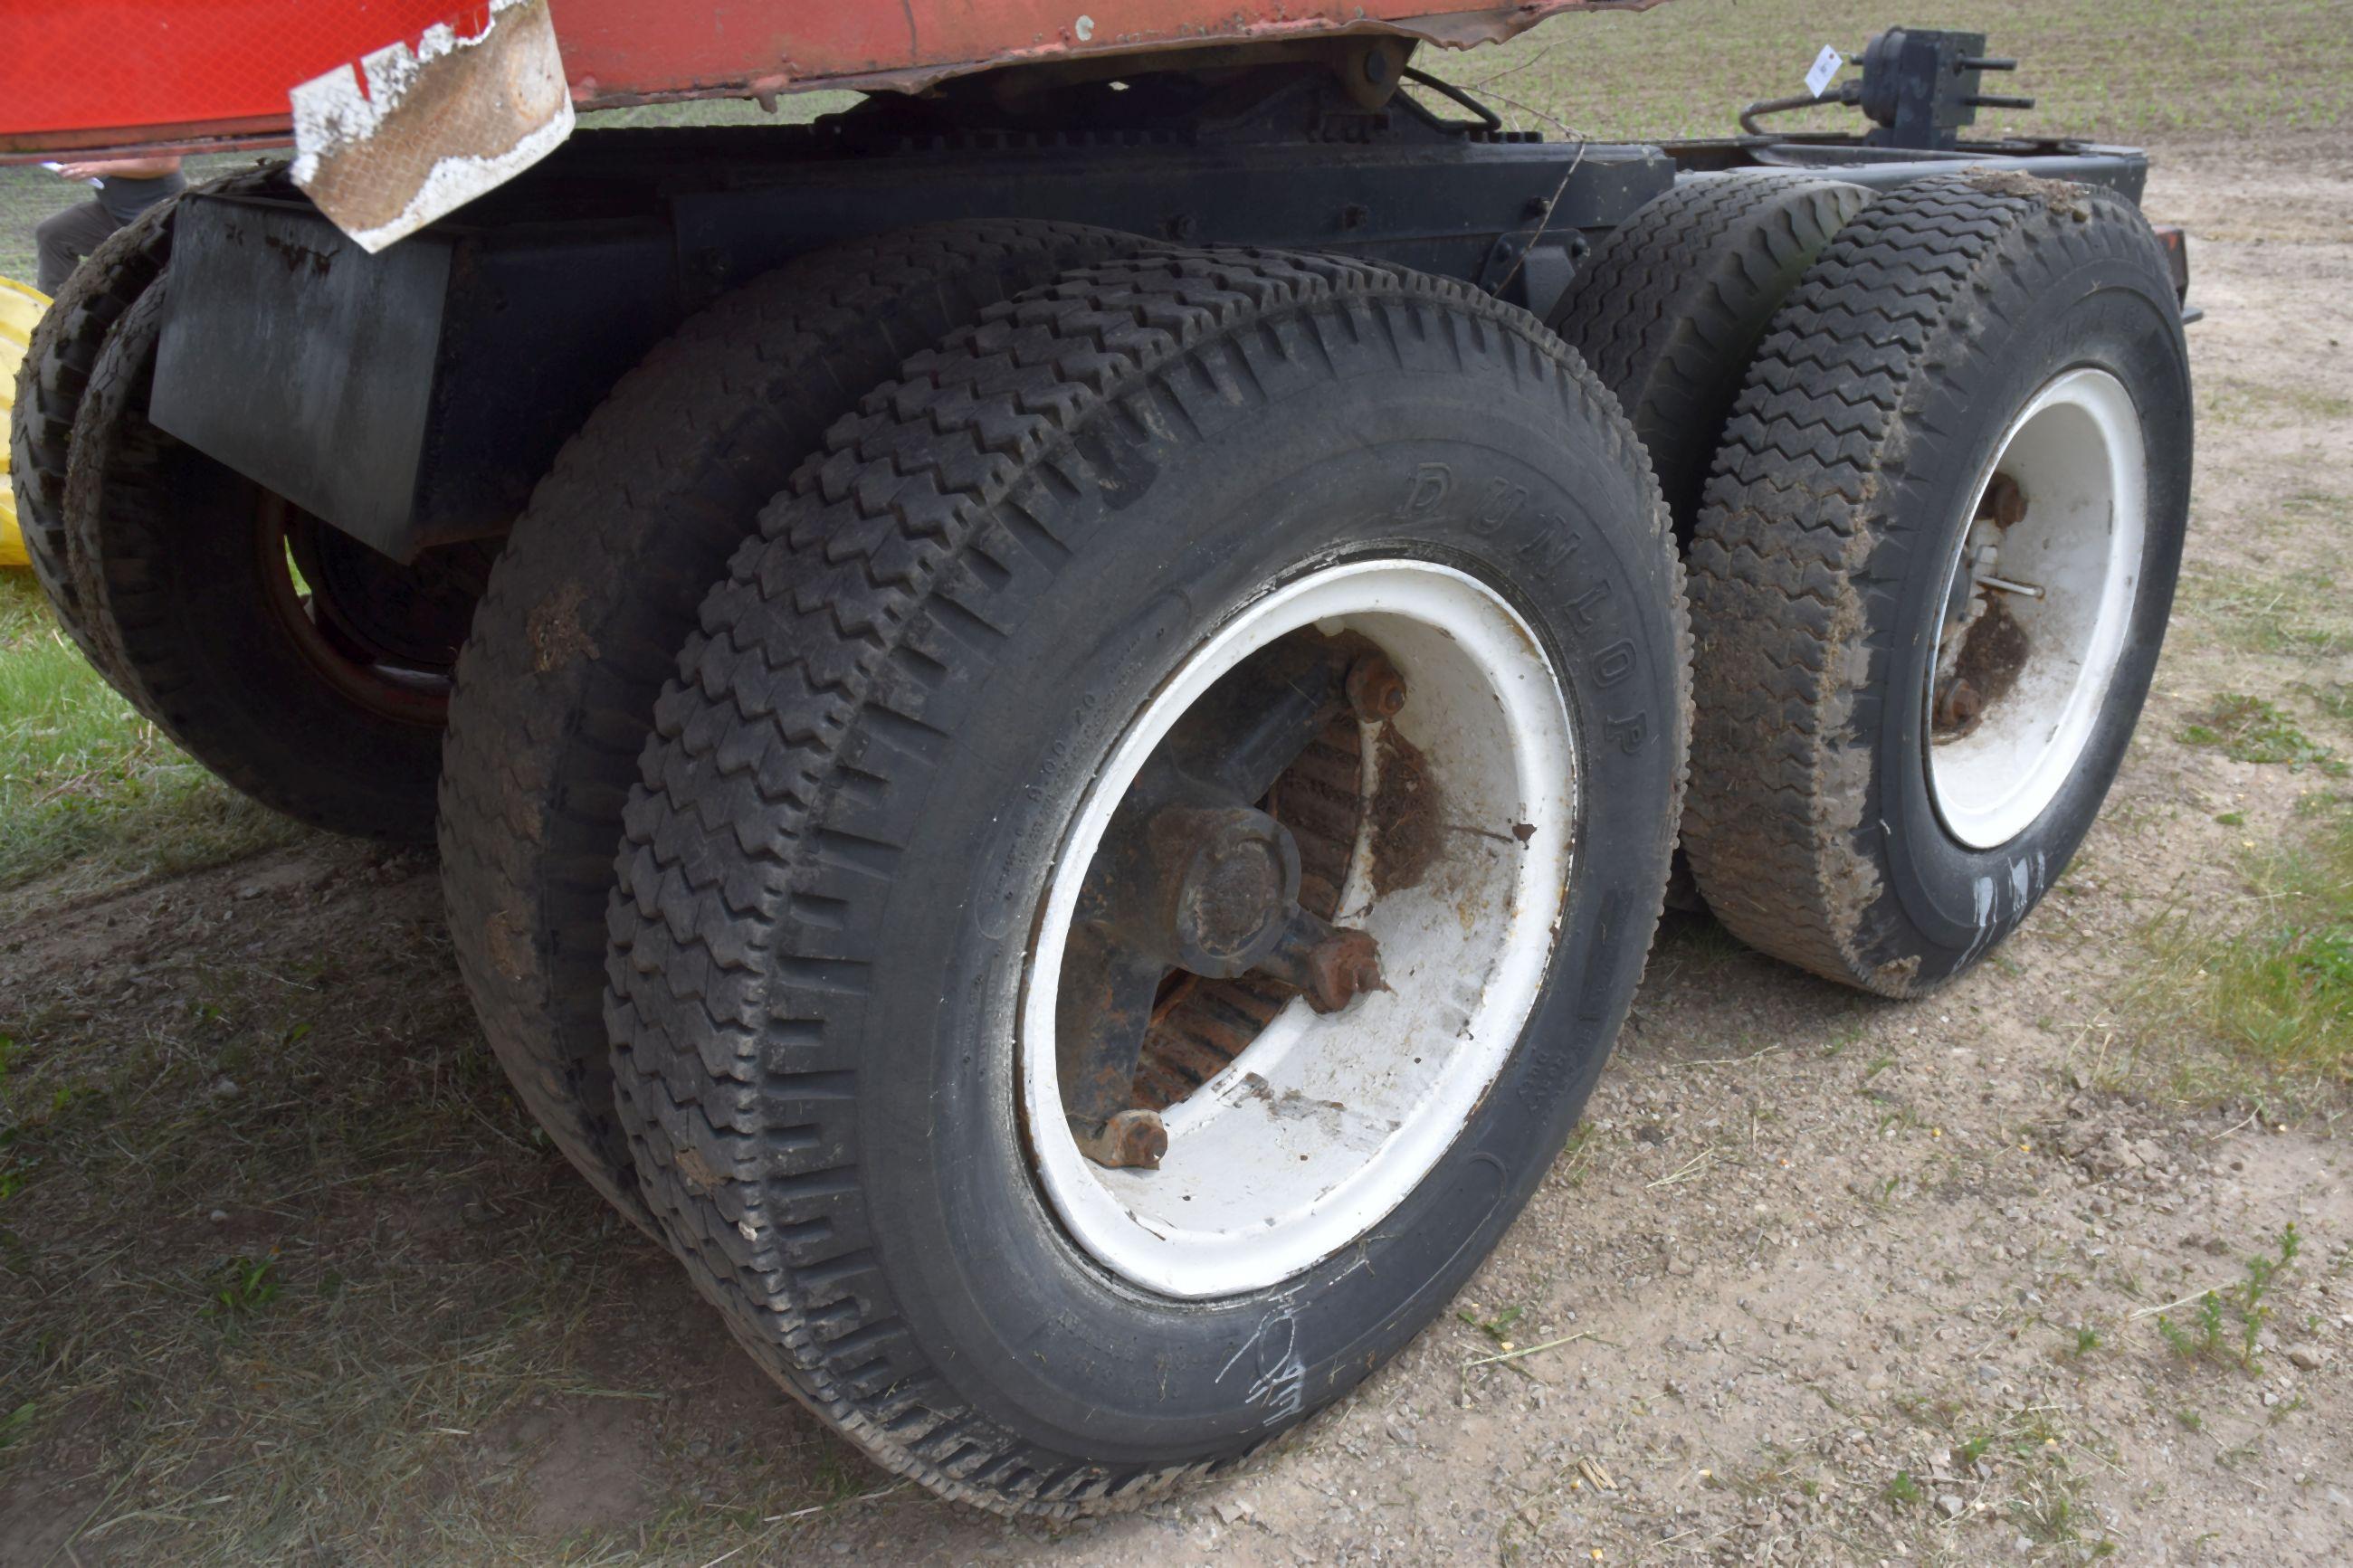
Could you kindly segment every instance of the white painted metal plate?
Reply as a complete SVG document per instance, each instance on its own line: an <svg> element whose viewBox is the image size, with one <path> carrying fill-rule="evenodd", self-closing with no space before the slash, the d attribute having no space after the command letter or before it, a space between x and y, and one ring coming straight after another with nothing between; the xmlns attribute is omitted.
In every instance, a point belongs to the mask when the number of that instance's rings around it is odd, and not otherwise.
<svg viewBox="0 0 2353 1568"><path fill-rule="evenodd" d="M414 47L401 40L297 86L290 94L297 151L291 176L328 217L368 251L375 252L461 206L540 161L568 137L575 121L547 0L491 0L489 20L478 34L463 34L447 23L427 29Z"/></svg>

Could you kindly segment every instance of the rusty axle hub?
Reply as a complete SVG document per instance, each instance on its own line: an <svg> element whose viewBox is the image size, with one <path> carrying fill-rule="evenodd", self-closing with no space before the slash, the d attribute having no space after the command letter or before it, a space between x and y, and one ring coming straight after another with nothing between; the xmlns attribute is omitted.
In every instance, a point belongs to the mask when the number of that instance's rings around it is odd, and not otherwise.
<svg viewBox="0 0 2353 1568"><path fill-rule="evenodd" d="M1134 1078L1157 1000L1172 972L1218 980L1259 973L1295 986L1317 1013L1338 1012L1366 992L1387 989L1376 941L1365 931L1333 926L1300 904L1300 852L1289 828L1257 805L1320 731L1345 711L1374 723L1394 716L1406 700L1403 682L1387 658L1305 633L1264 647L1218 682L1174 727L1123 798L1082 885L1056 1002L1057 1058L1065 1110L1081 1152L1105 1167L1155 1168L1167 1146L1159 1115L1136 1106Z"/></svg>

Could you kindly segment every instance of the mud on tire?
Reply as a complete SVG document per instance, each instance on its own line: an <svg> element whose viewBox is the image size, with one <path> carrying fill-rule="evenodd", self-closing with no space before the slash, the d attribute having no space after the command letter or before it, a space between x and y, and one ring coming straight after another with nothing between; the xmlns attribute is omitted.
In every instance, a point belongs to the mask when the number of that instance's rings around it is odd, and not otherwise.
<svg viewBox="0 0 2353 1568"><path fill-rule="evenodd" d="M609 1012L619 1108L649 1203L697 1284L772 1373L883 1465L983 1508L1057 1517L1134 1503L1231 1463L1358 1383L1427 1322L1493 1244L1556 1152L1605 1058L1641 967L1672 839L1685 706L1677 566L1653 481L1614 403L1533 319L1460 287L1354 263L1213 253L1080 269L919 356L838 427L712 596L656 715L612 908ZM1028 1150L1060 1130L1018 1112L1024 974L1040 903L1091 780L1168 674L1253 605L1366 563L1472 582L1526 623L1519 657L1556 671L1579 761L1574 872L1535 952L1541 982L1478 1104L1395 1208L1345 1247L1271 1284L1183 1299L1145 1288L1076 1243ZM1513 857L1525 849L1503 822L1454 853ZM1419 1005L1441 978L1398 972L1397 1005Z"/></svg>
<svg viewBox="0 0 2353 1568"><path fill-rule="evenodd" d="M2191 474L2191 400L2179 314L2160 247L2136 209L2112 194L2003 172L1928 178L1881 197L1850 222L1784 306L1742 392L1689 553L1698 700L1685 844L1703 894L1719 920L1752 946L1841 982L1891 995L1917 995L1966 972L2016 928L2069 863L2120 764L2158 654L2179 565ZM1949 705L1981 626L2015 632L1974 714ZM1965 771L1960 763L2007 735L2010 752Z"/></svg>

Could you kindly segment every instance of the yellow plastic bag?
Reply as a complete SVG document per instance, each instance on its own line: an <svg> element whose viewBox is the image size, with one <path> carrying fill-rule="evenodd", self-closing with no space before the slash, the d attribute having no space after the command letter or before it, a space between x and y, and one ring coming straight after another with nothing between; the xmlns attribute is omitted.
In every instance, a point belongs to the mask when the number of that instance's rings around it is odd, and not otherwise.
<svg viewBox="0 0 2353 1568"><path fill-rule="evenodd" d="M31 331L48 303L48 298L29 286L0 277L0 426L5 426L12 415L16 374L26 352ZM0 568L23 568L29 565L16 515L13 485L7 478L10 459L7 443L0 439Z"/></svg>

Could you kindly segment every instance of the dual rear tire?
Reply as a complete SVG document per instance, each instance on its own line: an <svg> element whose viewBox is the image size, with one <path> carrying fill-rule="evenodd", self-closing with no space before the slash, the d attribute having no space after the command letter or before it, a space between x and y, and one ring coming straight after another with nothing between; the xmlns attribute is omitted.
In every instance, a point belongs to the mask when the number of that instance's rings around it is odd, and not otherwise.
<svg viewBox="0 0 2353 1568"><path fill-rule="evenodd" d="M771 1371L886 1466L980 1506L1059 1516L1141 1499L1231 1462L1361 1381L1441 1309L1542 1178L1599 1070L1638 980L1671 846L1685 713L1683 618L1670 535L1645 464L1609 399L1535 321L1464 289L1355 264L1266 257L1173 256L1077 269L912 360L770 507L685 647L628 809L610 979L619 1106L649 1202L693 1278ZM1396 665L1409 695L1368 744L1386 761L1460 739L1420 805L1413 867L1398 835L1371 834L1344 914L1381 941L1388 986L1326 1023L1296 994L1167 1115L1168 1151L1155 1171L1109 1169L1078 1158L1052 1088L1059 947L1114 791L1229 656L1286 637L1363 637Z"/></svg>

